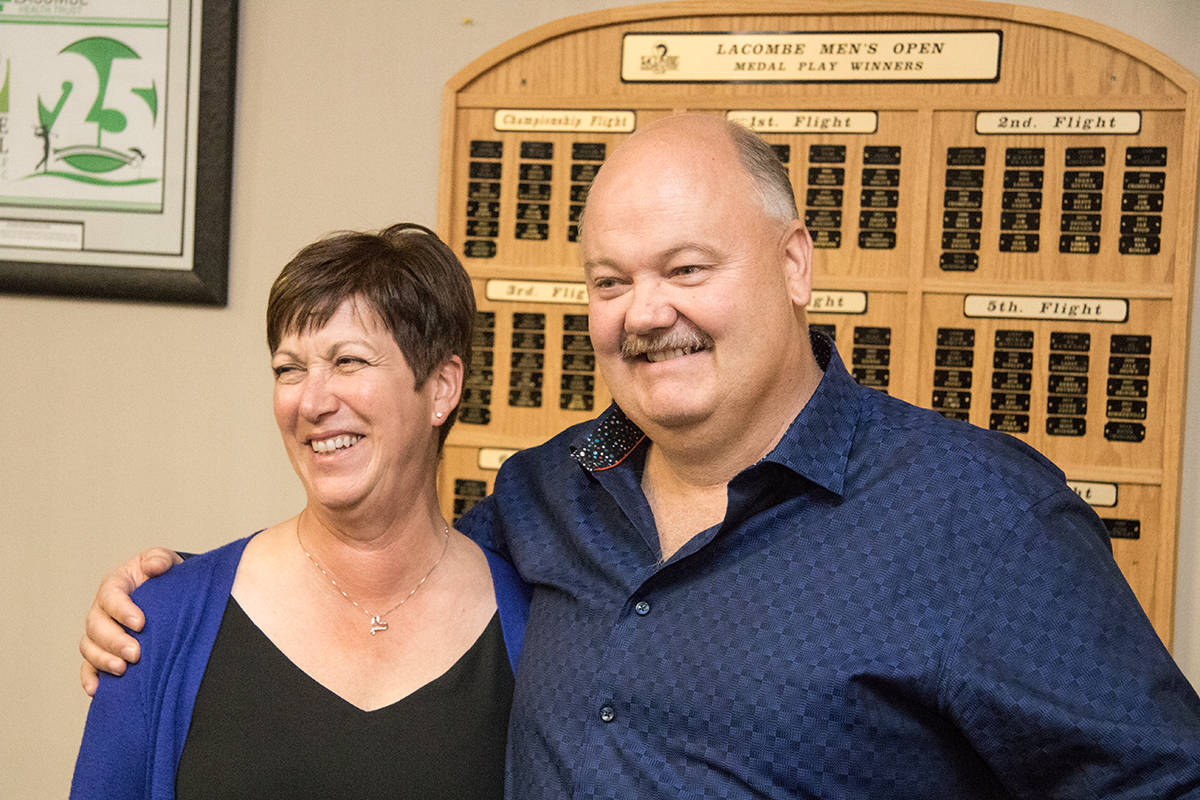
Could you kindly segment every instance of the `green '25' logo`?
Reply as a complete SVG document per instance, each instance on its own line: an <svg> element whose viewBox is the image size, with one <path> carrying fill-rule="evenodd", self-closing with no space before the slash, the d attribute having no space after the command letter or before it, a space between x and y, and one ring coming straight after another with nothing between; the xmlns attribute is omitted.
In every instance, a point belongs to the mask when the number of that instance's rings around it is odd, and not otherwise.
<svg viewBox="0 0 1200 800"><path fill-rule="evenodd" d="M126 44L108 37L89 37L72 43L59 52L77 54L88 60L96 71L98 82L96 96L85 118L85 122L96 124L95 142L80 142L61 147L52 147L51 138L60 115L74 88L74 83L68 80L61 83L61 93L52 109L38 96L38 124L35 134L43 140L42 157L29 177L52 176L98 185L124 186L156 182L158 178L122 177L119 171L127 167L135 167L145 159L145 152L137 146L130 146L123 150L103 145L104 134L117 134L125 131L128 123L126 115L116 108L106 107L108 88L114 60L123 59L140 59L139 55ZM152 81L149 88L130 88L130 93L145 103L149 110L153 124L157 123L158 97L155 85ZM112 172L111 177L101 177Z"/></svg>

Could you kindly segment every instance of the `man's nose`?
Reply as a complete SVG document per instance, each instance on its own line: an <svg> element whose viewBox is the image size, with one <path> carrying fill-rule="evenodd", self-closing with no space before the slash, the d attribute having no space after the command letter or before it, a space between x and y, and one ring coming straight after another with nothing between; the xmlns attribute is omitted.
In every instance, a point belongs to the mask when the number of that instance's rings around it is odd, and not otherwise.
<svg viewBox="0 0 1200 800"><path fill-rule="evenodd" d="M627 333L642 334L655 330L669 328L674 324L677 313L670 299L668 291L657 281L639 281L634 283L630 293L629 305L626 310L624 328Z"/></svg>

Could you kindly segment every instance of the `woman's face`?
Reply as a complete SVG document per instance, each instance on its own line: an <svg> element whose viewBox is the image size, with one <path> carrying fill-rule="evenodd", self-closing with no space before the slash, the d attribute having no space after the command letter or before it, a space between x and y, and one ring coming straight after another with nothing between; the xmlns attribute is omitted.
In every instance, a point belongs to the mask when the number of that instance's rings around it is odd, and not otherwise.
<svg viewBox="0 0 1200 800"><path fill-rule="evenodd" d="M411 498L413 492L429 482L436 464L437 428L446 413L439 370L432 374L420 391L415 390L415 378L401 350L377 316L363 304L349 300L343 303L324 327L301 335L292 332L283 336L271 360L275 375L274 412L289 458L306 491L310 504L337 511L381 511L389 504Z"/></svg>

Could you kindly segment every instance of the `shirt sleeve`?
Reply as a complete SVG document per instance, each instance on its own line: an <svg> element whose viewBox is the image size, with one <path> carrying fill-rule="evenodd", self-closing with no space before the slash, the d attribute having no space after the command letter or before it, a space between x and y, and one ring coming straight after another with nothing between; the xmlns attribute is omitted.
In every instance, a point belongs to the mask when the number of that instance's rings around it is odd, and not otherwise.
<svg viewBox="0 0 1200 800"><path fill-rule="evenodd" d="M150 735L143 680L147 670L143 664L137 664L130 667L122 678L101 674L99 686L90 706L70 790L70 800L83 800L93 798L109 800L130 800L148 797L148 774L150 762Z"/></svg>
<svg viewBox="0 0 1200 800"><path fill-rule="evenodd" d="M1200 700L1167 652L1113 560L1106 531L1092 510L1066 489L1032 508L1024 523L1001 534L991 566L960 616L961 628L946 657L940 682L942 703L973 746L1017 798L1046 798L1200 798Z"/></svg>

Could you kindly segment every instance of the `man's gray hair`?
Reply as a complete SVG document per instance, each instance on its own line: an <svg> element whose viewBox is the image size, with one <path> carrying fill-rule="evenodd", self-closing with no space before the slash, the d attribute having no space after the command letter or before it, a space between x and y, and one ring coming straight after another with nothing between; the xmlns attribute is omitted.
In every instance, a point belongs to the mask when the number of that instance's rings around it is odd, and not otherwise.
<svg viewBox="0 0 1200 800"><path fill-rule="evenodd" d="M727 129L742 166L755 184L764 210L769 216L785 224L799 217L794 193L786 167L780 161L771 145L747 128L739 124L727 122Z"/></svg>

